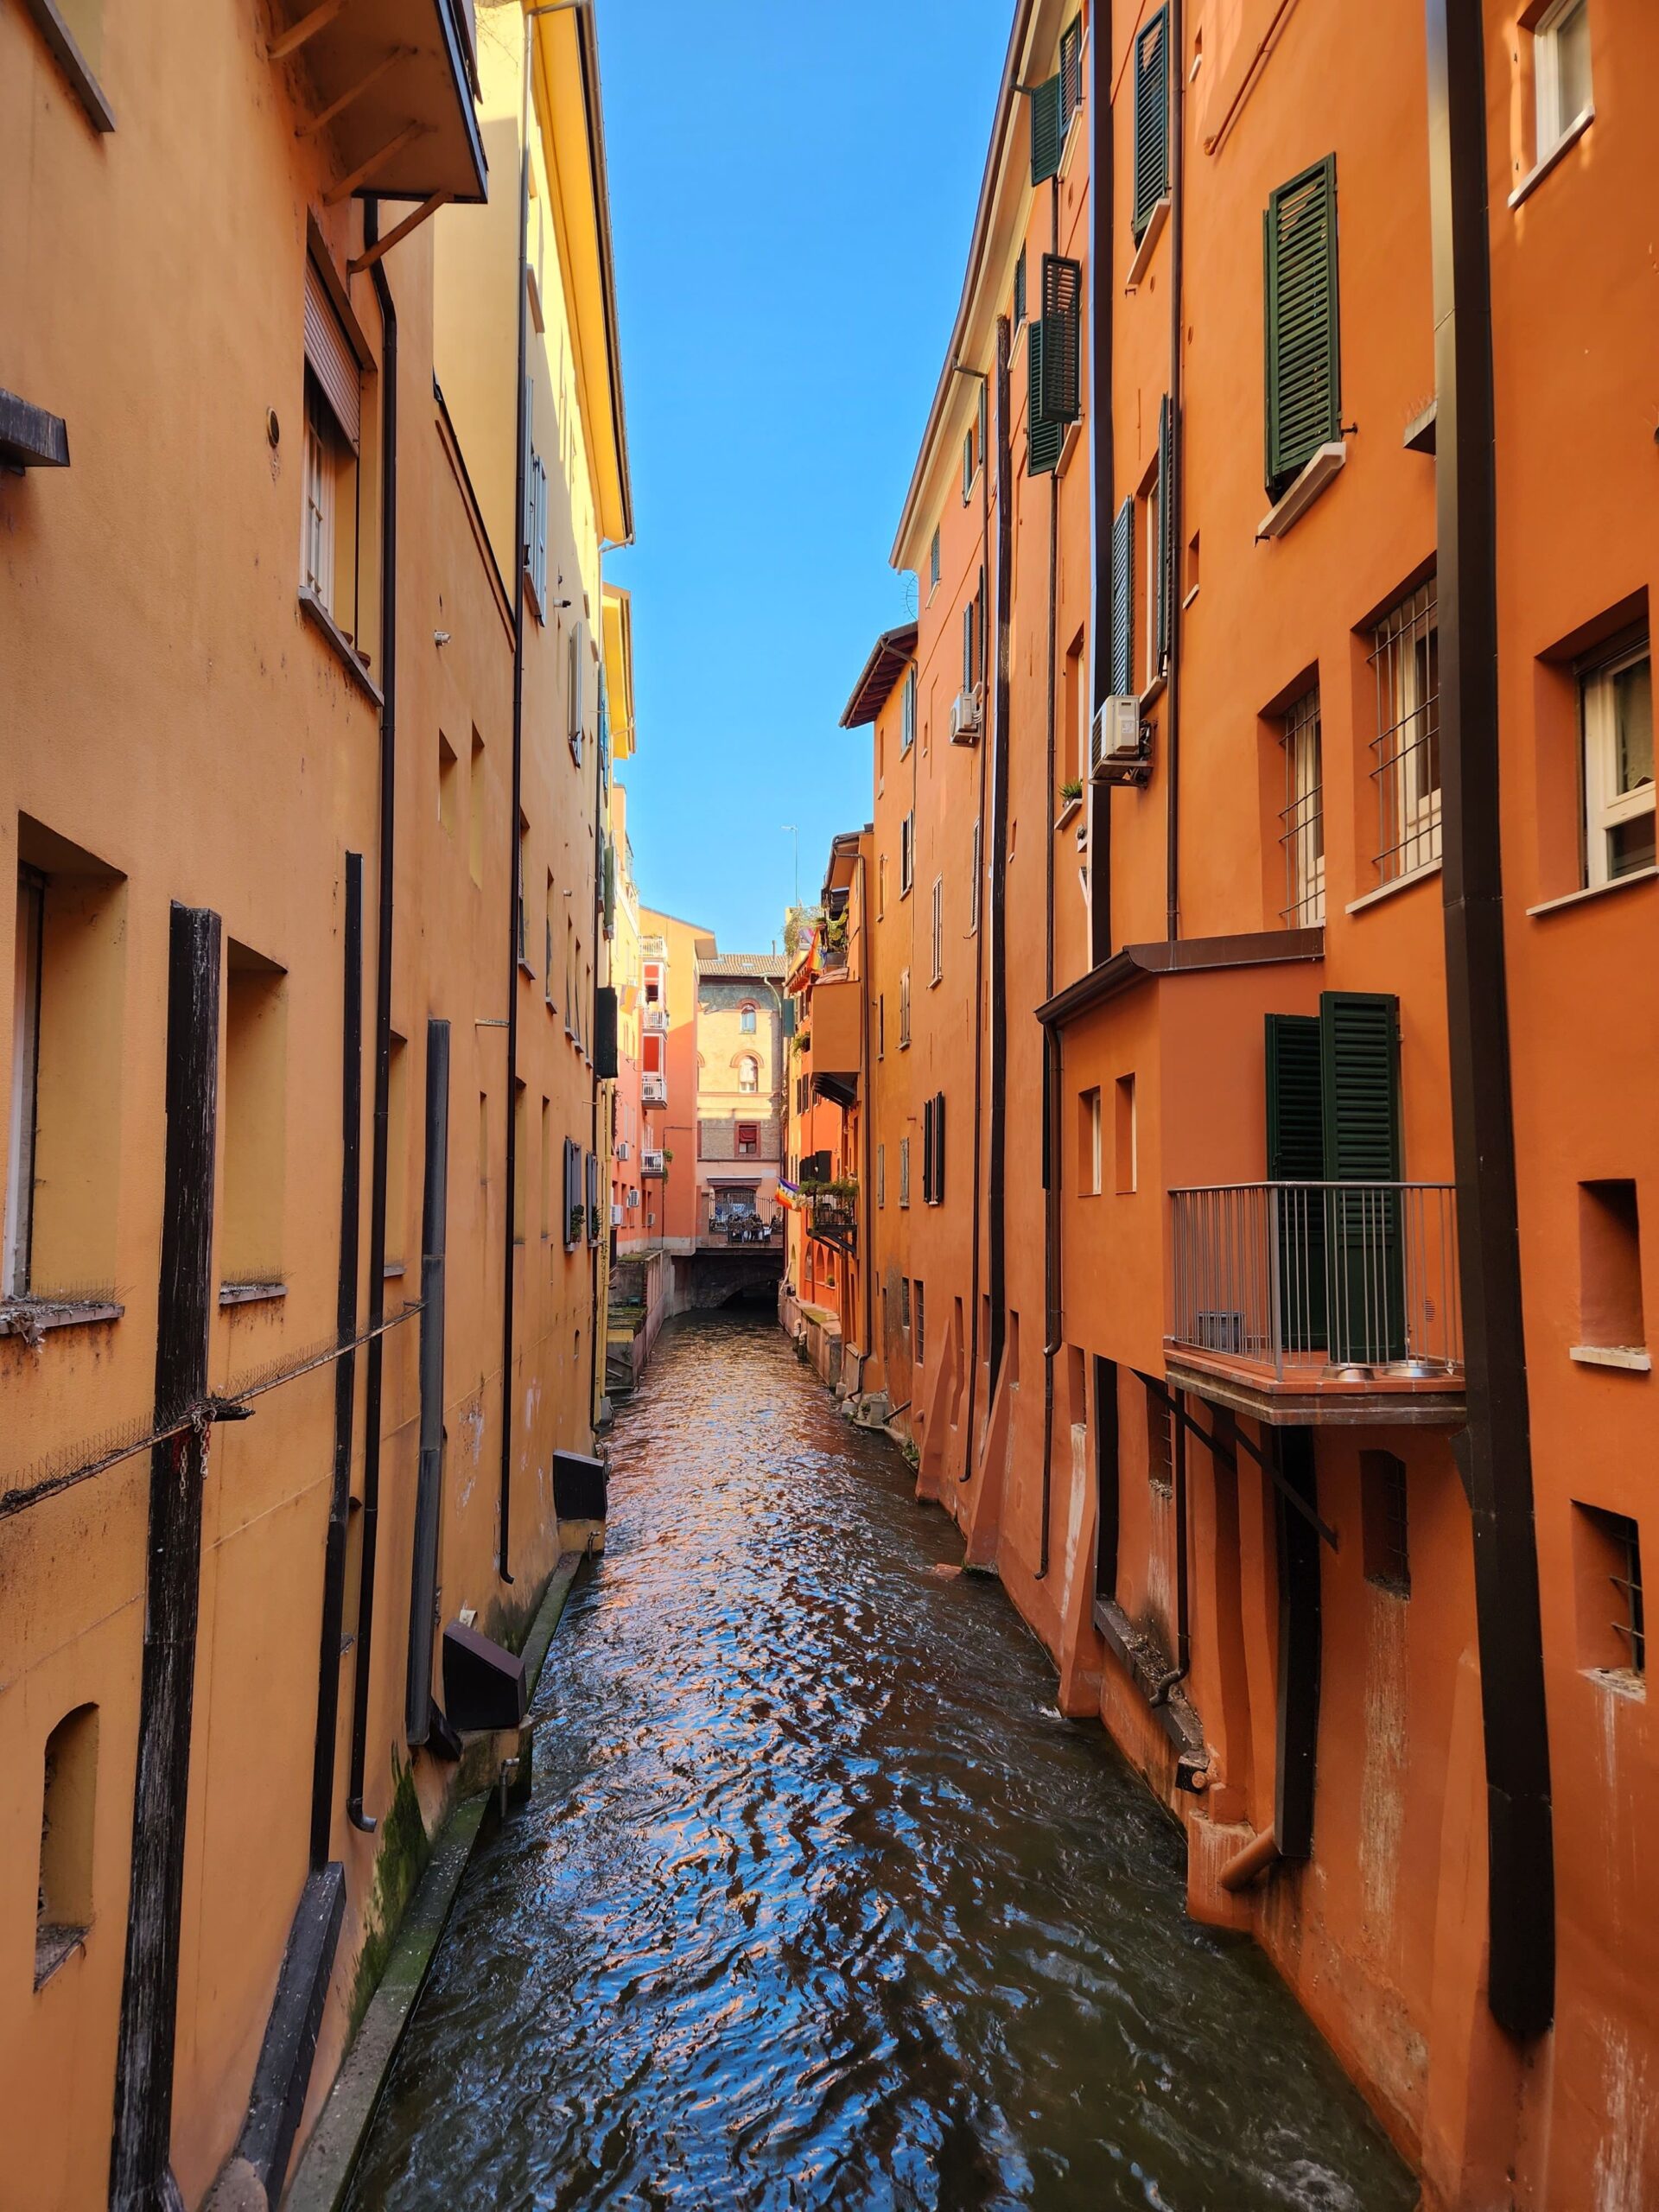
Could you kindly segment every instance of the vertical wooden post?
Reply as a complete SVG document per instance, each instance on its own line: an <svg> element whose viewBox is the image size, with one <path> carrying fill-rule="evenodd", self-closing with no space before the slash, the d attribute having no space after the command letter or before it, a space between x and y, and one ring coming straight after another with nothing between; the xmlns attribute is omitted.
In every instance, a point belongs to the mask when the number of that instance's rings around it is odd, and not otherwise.
<svg viewBox="0 0 1659 2212"><path fill-rule="evenodd" d="M127 1934L118 2050L110 2196L111 2212L159 2212L181 2202L168 2167L179 1951L200 1561L201 1498L207 1458L207 1422L202 1417L151 1450L145 1618ZM168 1004L164 1189L155 1386L156 1426L162 1427L203 1404L207 1385L218 1089L220 925L217 914L174 905L171 912Z"/></svg>

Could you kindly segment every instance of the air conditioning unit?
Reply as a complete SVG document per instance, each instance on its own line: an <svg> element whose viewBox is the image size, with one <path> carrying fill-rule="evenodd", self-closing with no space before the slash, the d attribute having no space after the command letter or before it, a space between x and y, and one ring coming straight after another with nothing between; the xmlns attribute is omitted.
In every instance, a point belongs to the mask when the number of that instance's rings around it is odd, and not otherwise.
<svg viewBox="0 0 1659 2212"><path fill-rule="evenodd" d="M611 1223L613 1227L618 1227L622 1224L624 1210L622 1205L613 1201L611 1207Z"/></svg>
<svg viewBox="0 0 1659 2212"><path fill-rule="evenodd" d="M1150 727L1142 721L1138 697L1131 694L1110 696L1096 713L1090 735L1090 775L1094 779L1107 782L1144 782L1150 774Z"/></svg>
<svg viewBox="0 0 1659 2212"><path fill-rule="evenodd" d="M626 1161L630 1156L629 1141L622 1140L618 1141L614 1147L614 1158L620 1161Z"/></svg>
<svg viewBox="0 0 1659 2212"><path fill-rule="evenodd" d="M950 739L953 743L971 744L976 741L981 729L981 702L978 689L963 690L953 702L950 715Z"/></svg>

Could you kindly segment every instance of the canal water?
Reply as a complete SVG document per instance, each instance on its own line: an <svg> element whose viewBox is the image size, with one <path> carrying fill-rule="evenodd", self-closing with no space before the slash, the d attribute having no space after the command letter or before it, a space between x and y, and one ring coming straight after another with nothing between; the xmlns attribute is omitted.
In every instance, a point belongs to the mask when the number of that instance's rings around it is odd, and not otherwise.
<svg viewBox="0 0 1659 2212"><path fill-rule="evenodd" d="M1168 2208L1170 2212L1407 2212L1416 2189L1260 1954L1185 1919L1181 1837L1096 1727L1058 1716L1052 1667L993 1581L938 1572L961 1553L951 1523L913 1501L912 1475L893 1446L851 1430L770 1320L709 1316L672 1323L615 1431L607 1554L578 1584L543 1675L533 1798L474 1862L384 2101L353 2198L357 2208Z"/></svg>

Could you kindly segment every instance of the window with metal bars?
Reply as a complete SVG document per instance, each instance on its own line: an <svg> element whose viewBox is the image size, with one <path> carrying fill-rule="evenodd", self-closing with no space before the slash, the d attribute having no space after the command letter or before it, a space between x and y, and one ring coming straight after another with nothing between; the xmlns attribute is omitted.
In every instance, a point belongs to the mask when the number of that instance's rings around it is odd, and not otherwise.
<svg viewBox="0 0 1659 2212"><path fill-rule="evenodd" d="M1166 1399L1148 1387L1146 1393L1148 1478L1152 1490L1161 1497L1171 1497L1173 1486L1173 1414Z"/></svg>
<svg viewBox="0 0 1659 2212"><path fill-rule="evenodd" d="M1360 1459L1363 1568L1367 1580L1401 1597L1410 1595L1407 1479L1405 1463L1389 1451L1362 1450Z"/></svg>
<svg viewBox="0 0 1659 2212"><path fill-rule="evenodd" d="M911 1139L906 1135L900 1138L899 1144L899 1187L898 1202L900 1208L908 1208L910 1202L910 1163Z"/></svg>
<svg viewBox="0 0 1659 2212"><path fill-rule="evenodd" d="M1287 928L1322 926L1325 918L1325 849L1322 810L1321 701L1317 683L1289 707L1283 718L1281 741L1285 764L1285 804L1281 812L1281 843L1286 867L1286 901L1281 915Z"/></svg>
<svg viewBox="0 0 1659 2212"><path fill-rule="evenodd" d="M1432 577L1390 609L1376 627L1370 659L1376 682L1376 722L1372 775L1378 794L1379 836L1376 858L1380 882L1389 883L1439 861L1441 850L1441 786L1439 690L1439 652L1436 582Z"/></svg>
<svg viewBox="0 0 1659 2212"><path fill-rule="evenodd" d="M1645 1609L1638 1523L1632 1516L1575 1502L1573 1515L1573 1568L1578 1599L1580 1665L1597 1673L1641 1676L1645 1674Z"/></svg>

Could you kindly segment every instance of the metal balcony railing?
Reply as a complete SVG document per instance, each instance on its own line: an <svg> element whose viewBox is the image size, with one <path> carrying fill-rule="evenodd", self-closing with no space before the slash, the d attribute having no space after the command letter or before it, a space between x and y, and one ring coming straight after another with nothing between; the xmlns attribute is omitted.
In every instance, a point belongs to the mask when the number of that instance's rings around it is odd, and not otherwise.
<svg viewBox="0 0 1659 2212"><path fill-rule="evenodd" d="M1456 1376L1462 1372L1459 1265L1453 1185L1355 1182L1278 1182L1173 1190L1172 1343L1281 1381L1324 1376Z"/></svg>
<svg viewBox="0 0 1659 2212"><path fill-rule="evenodd" d="M851 1255L856 1251L857 1225L855 1208L851 1201L835 1198L813 1198L810 1206L809 1231L811 1236Z"/></svg>

